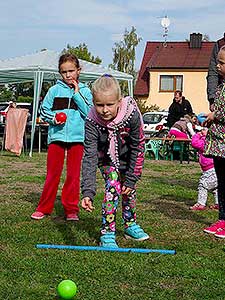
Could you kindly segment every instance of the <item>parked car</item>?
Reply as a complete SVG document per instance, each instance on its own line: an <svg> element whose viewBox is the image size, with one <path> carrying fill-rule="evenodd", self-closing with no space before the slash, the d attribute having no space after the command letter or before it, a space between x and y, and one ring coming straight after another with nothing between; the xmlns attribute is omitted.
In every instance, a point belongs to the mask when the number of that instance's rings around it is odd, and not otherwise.
<svg viewBox="0 0 225 300"><path fill-rule="evenodd" d="M10 103L11 102L0 102L0 124L4 124L5 122L5 118L6 118ZM30 113L31 109L31 103L23 103L18 102L17 104L16 102L16 108L24 108L29 110ZM30 117L30 115L28 118L29 121Z"/></svg>
<svg viewBox="0 0 225 300"><path fill-rule="evenodd" d="M5 117L6 117L9 105L9 102L1 102L0 105L0 122L1 124L5 123Z"/></svg>
<svg viewBox="0 0 225 300"><path fill-rule="evenodd" d="M161 137L166 135L168 131L167 123L168 111L155 111L153 112L148 112L143 114L144 130L145 137L148 138L154 136L156 136Z"/></svg>

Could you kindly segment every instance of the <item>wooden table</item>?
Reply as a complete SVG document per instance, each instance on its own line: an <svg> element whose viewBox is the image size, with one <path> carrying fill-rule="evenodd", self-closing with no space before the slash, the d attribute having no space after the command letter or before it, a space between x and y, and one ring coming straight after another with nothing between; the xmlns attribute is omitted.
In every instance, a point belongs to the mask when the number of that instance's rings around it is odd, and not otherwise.
<svg viewBox="0 0 225 300"><path fill-rule="evenodd" d="M185 153L187 158L188 164L190 161L190 151L191 139L181 139L175 138L161 137L163 138L156 137L152 137L154 138L149 138L145 139L146 141L146 152L151 151L155 154L155 158L159 160L160 153L163 158L164 159L169 160L167 159L173 160L173 157L174 151L179 151L180 164L181 163L182 163L184 159L184 155Z"/></svg>

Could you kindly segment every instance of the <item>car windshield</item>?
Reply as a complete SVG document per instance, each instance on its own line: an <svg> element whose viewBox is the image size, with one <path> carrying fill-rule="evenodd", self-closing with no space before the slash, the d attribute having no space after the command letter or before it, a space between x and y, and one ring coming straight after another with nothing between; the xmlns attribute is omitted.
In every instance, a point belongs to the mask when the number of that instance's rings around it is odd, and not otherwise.
<svg viewBox="0 0 225 300"><path fill-rule="evenodd" d="M0 104L0 111L5 110L8 106L8 104Z"/></svg>
<svg viewBox="0 0 225 300"><path fill-rule="evenodd" d="M145 124L154 124L158 123L162 120L163 116L162 114L147 114L143 116L143 120Z"/></svg>

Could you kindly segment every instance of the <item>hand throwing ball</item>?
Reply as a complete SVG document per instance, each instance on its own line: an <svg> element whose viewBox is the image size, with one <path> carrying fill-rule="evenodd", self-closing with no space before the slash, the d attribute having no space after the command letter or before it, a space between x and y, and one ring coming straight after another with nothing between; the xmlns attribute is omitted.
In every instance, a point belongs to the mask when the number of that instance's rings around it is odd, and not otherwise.
<svg viewBox="0 0 225 300"><path fill-rule="evenodd" d="M64 280L60 282L57 288L58 295L63 299L74 299L72 298L76 295L77 289L77 287L75 283L71 280Z"/></svg>
<svg viewBox="0 0 225 300"><path fill-rule="evenodd" d="M66 122L67 116L64 112L58 112L60 113L56 113L55 117L58 122Z"/></svg>

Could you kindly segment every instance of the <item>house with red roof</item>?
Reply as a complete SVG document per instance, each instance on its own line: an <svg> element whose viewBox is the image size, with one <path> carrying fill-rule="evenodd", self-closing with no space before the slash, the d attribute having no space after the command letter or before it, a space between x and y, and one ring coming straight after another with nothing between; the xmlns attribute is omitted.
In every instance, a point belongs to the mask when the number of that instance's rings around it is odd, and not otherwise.
<svg viewBox="0 0 225 300"><path fill-rule="evenodd" d="M206 80L211 53L215 42L206 41L202 41L202 34L198 33L192 33L190 36L190 41L178 42L154 42L148 41L145 50L138 77L135 86L134 93L135 97L141 100L146 101L146 105L156 105L162 109L167 110L172 102L175 89L176 90L182 90L183 94L191 103L195 113L204 112L208 112L207 89L206 91L207 84Z"/></svg>

